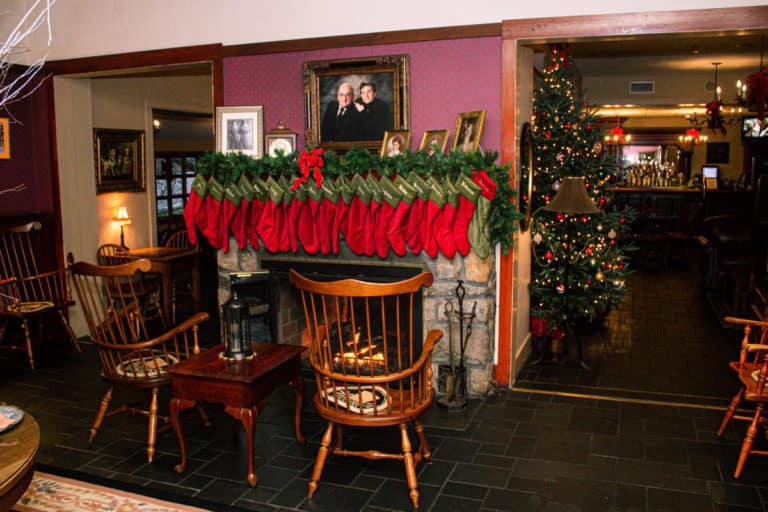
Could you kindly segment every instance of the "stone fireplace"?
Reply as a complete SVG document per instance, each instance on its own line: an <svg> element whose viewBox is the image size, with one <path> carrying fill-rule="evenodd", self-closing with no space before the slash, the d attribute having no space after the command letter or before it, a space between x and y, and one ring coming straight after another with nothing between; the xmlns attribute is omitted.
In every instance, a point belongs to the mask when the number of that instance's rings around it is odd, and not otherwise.
<svg viewBox="0 0 768 512"><path fill-rule="evenodd" d="M436 327L444 332L444 337L435 350L433 357L433 375L437 378L438 372L437 365L448 363L449 323L444 311L448 300L458 307L456 295L457 280L461 279L465 288L464 307L468 313L477 301L476 315L465 353L465 365L467 373L467 391L469 395L484 395L492 379L494 350L496 285L493 255L483 260L472 252L466 257L457 255L450 260L441 254L434 260L424 253L399 257L392 254L386 259L356 255L341 244L339 254L326 256L301 253L270 253L263 250L255 251L250 248L240 251L233 248L228 254L218 251L219 282L218 298L221 305L229 296L229 272L269 269L273 274L272 284L277 328L274 337L282 343L300 344L304 325L304 320L296 292L287 281L287 272L291 267L303 273L314 274L326 279L354 278L382 282L401 280L425 271L433 274L435 283L424 291L421 316L423 333ZM458 323L452 322L454 355L458 352Z"/></svg>

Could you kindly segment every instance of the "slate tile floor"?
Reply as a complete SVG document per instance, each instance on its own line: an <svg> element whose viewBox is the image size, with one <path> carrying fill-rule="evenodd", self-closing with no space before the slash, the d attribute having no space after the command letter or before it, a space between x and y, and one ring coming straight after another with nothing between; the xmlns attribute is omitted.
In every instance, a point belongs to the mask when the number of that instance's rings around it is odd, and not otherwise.
<svg viewBox="0 0 768 512"><path fill-rule="evenodd" d="M736 422L721 440L715 434L722 411L503 391L494 396L472 402L463 413L450 413L434 407L424 419L433 451L432 462L418 468L422 511L733 511L768 510L768 459L752 456L740 481L731 478L745 424ZM255 459L261 483L252 489L245 482L244 436L216 406L207 407L215 426L208 431L194 413L184 417L190 459L188 471L181 476L172 469L178 461L178 449L171 431L160 434L156 459L151 465L145 461L145 424L142 418L123 415L108 418L93 444L87 443L88 429L103 388L94 369L93 345L84 344L84 353L77 357L64 342L41 355L39 369L26 371L15 357L0 360L3 378L0 393L2 400L18 405L38 419L43 434L38 462L51 470L216 510L390 511L411 509L400 462L330 458L315 497L306 499L306 486L323 425L310 405L304 411L303 429L310 441L303 447L292 438L292 391L274 393L257 424ZM375 434L359 429L346 431L345 442L351 448L397 444L396 430Z"/></svg>
<svg viewBox="0 0 768 512"><path fill-rule="evenodd" d="M543 364L525 366L518 376L516 386L526 389L543 389L668 401L720 405L727 402L735 391L734 377L726 362L737 357L741 339L740 329L722 327L709 304L703 288L701 275L694 264L696 254L689 254L685 260L676 260L667 268L640 269L630 276L627 282L629 294L621 306L593 325L579 329L586 360L591 367L589 371L580 368L574 339L566 340L564 348L569 354L565 365L551 363L551 348L545 344L542 351L545 360Z"/></svg>

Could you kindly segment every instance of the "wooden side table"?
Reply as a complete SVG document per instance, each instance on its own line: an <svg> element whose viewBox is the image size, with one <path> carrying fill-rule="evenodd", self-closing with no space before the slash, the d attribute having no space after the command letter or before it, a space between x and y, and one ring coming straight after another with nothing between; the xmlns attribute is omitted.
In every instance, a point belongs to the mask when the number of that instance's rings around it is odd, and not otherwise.
<svg viewBox="0 0 768 512"><path fill-rule="evenodd" d="M171 421L179 444L181 460L175 469L179 474L186 469L186 455L182 427L179 421L179 413L201 401L223 404L227 413L242 423L245 429L248 461L247 481L253 487L258 481L254 468L253 457L255 419L264 407L266 397L277 387L289 385L295 389L295 403L294 426L296 439L302 443L306 441L301 432L301 412L303 400L303 381L300 374L300 357L306 346L256 342L252 344L255 357L244 361L228 361L221 357L224 347L220 344L203 352L193 359L186 360L170 368L172 383L170 410Z"/></svg>
<svg viewBox="0 0 768 512"><path fill-rule="evenodd" d="M31 482L34 472L34 459L39 449L40 435L38 424L30 414L25 412L23 419L19 424L7 432L0 434L0 512L5 512L11 509L21 497Z"/></svg>

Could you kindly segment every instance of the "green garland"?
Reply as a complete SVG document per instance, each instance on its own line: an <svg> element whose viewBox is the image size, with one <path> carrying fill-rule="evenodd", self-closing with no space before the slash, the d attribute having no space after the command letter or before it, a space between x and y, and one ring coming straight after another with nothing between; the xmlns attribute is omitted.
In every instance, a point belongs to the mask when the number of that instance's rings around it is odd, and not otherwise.
<svg viewBox="0 0 768 512"><path fill-rule="evenodd" d="M522 217L516 210L513 200L517 196L509 184L508 165L502 166L496 163L498 153L491 151L468 153L454 152L429 156L424 152L408 152L392 157L383 157L373 154L366 149L354 148L342 156L327 150L322 154L324 163L322 172L325 177L348 176L367 173L372 170L382 177L390 177L396 174L406 177L413 172L423 176L431 175L441 179L455 180L460 173L470 175L473 170L485 170L498 186L492 203L489 218L489 236L492 244L499 243L505 255L513 245L513 234L518 228L518 222ZM224 186L238 181L243 173L253 177L257 176L279 178L282 174L291 180L299 176L297 161L300 152L296 151L287 155L279 152L277 156L266 155L257 160L241 153L206 153L198 161L198 173L206 177L213 176Z"/></svg>

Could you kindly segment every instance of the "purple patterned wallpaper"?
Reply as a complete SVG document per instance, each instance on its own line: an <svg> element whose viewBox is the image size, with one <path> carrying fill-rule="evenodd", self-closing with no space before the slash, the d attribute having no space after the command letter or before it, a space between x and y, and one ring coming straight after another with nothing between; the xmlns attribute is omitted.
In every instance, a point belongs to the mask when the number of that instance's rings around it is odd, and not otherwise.
<svg viewBox="0 0 768 512"><path fill-rule="evenodd" d="M286 53L229 58L224 60L224 106L264 105L264 130L269 131L282 121L299 135L298 145L303 148L304 138L303 62L310 61L401 54L410 55L412 148L418 147L424 130L449 129L448 149L453 139L453 130L457 113L487 109L486 123L480 142L482 147L498 151L500 147L501 127L501 37L449 40Z"/></svg>

